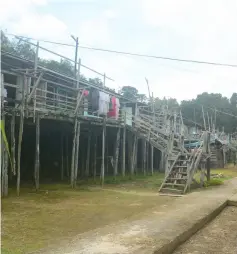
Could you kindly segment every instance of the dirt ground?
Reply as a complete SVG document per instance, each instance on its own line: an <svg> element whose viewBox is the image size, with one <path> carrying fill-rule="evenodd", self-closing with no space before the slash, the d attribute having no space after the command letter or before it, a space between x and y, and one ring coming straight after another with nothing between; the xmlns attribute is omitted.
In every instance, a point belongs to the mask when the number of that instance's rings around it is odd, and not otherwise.
<svg viewBox="0 0 237 254"><path fill-rule="evenodd" d="M15 191L11 192L9 197L2 199L2 253L5 254L14 253L14 254L31 252L45 247L51 244L57 244L57 242L66 241L75 235L101 227L122 220L128 220L132 217L152 208L156 206L158 207L162 205L173 201L174 199L167 197L159 197L157 193L158 187L164 176L160 174L152 176L142 177L136 180L121 184L106 184L103 190L98 186L82 186L76 190L72 190L67 184L51 185L41 185L41 191L37 193L28 187L22 188L20 197L16 197Z"/></svg>
<svg viewBox="0 0 237 254"><path fill-rule="evenodd" d="M207 225L192 237L175 251L174 254L224 254L237 254L237 207L230 206L225 208L223 212Z"/></svg>
<svg viewBox="0 0 237 254"><path fill-rule="evenodd" d="M164 214L156 212L167 207L174 203L177 198L157 195L158 190L163 178L163 174L156 174L153 176L138 176L135 180L118 179L115 184L111 179L107 179L103 189L90 183L80 185L76 190L72 190L67 184L61 184L41 185L41 190L37 193L29 187L22 187L20 197L16 197L15 190L10 191L9 197L2 199L2 254L16 254L33 252L47 247L59 243L66 243L76 236L115 223L120 224L133 221L142 217L145 212L149 213L154 210L156 216ZM227 175L232 177L237 176L237 170L229 169L223 169ZM150 215L144 217L149 219Z"/></svg>

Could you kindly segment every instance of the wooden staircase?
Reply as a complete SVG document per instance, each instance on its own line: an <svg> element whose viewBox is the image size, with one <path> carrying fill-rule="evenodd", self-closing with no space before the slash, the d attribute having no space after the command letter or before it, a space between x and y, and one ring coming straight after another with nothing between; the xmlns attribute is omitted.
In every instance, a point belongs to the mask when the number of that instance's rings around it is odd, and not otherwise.
<svg viewBox="0 0 237 254"><path fill-rule="evenodd" d="M168 167L168 171L164 180L159 190L160 193L167 194L171 194L180 195L185 194L188 189L190 189L190 188L194 175L196 172L200 163L204 158L204 155L202 151L202 144L194 153L190 153L182 151L179 152L178 156L174 159L172 160L168 158L168 163L171 167Z"/></svg>

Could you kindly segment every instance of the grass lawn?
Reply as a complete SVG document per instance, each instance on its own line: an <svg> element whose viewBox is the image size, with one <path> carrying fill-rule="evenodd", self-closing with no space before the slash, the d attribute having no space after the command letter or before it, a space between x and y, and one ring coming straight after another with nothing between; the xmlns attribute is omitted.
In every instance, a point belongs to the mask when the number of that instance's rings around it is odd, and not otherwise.
<svg viewBox="0 0 237 254"><path fill-rule="evenodd" d="M98 178L94 184L92 180L79 182L77 190L73 190L66 184L57 184L45 185L41 184L41 190L37 193L31 188L26 186L21 188L21 193L20 197L16 197L15 190L9 190L9 197L2 199L2 254L15 254L31 252L57 243L63 240L67 240L76 235L124 219L129 219L133 216L160 205L166 204L173 201L174 197L160 196L157 195L158 189L164 177L164 174L156 174L153 176L147 176L139 175L133 179L118 177L114 181L113 177L106 177L103 190L98 186L99 180ZM225 177L219 181L223 181L237 176L237 168L229 167L230 168L212 170L211 173L222 173Z"/></svg>
<svg viewBox="0 0 237 254"><path fill-rule="evenodd" d="M10 253L14 254L31 252L72 237L80 233L106 225L123 219L127 219L136 214L141 213L150 208L172 201L172 198L155 195L163 178L164 174L156 174L153 176L139 176L133 180L117 178L115 182L112 178L106 178L106 183L103 190L94 186L89 182L85 183L81 182L81 187L75 190L70 189L67 184L40 185L41 189L38 193L27 187L22 187L20 197L16 197L15 190L10 190L10 194L8 198L2 199L2 253ZM139 193L146 193L145 197ZM129 193L127 190L133 190Z"/></svg>
<svg viewBox="0 0 237 254"><path fill-rule="evenodd" d="M213 178L212 176L210 182L206 182L204 183L206 187L213 186L222 185L224 182L225 181L235 177L237 177L237 167L235 167L231 164L228 164L226 168L216 169L211 169L211 175L214 174L220 174L224 176L220 178ZM200 172L197 172L197 173L194 178L199 184L200 182Z"/></svg>

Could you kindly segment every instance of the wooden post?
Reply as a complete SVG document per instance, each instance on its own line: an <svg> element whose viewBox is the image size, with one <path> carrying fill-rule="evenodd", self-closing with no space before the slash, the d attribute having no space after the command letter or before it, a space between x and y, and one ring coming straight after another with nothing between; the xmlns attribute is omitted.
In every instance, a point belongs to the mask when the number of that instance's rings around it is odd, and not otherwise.
<svg viewBox="0 0 237 254"><path fill-rule="evenodd" d="M130 176L132 176L133 158L133 152L132 154L133 150L132 152L133 148L133 140L132 133L130 132L128 132L127 141L128 139L128 165Z"/></svg>
<svg viewBox="0 0 237 254"><path fill-rule="evenodd" d="M15 151L16 146L15 139L15 113L13 113L11 120L11 152L12 168L13 174L16 175L16 166Z"/></svg>
<svg viewBox="0 0 237 254"><path fill-rule="evenodd" d="M91 137L91 130L89 130L88 136L87 149L87 153L86 166L86 170L85 174L87 178L89 177L89 173L90 159L90 151Z"/></svg>
<svg viewBox="0 0 237 254"><path fill-rule="evenodd" d="M200 182L200 186L203 187L204 185L205 170L205 164L203 163L201 163L201 169Z"/></svg>
<svg viewBox="0 0 237 254"><path fill-rule="evenodd" d="M206 123L204 111L204 110L202 105L202 112L204 124L205 131L207 128L206 127Z"/></svg>
<svg viewBox="0 0 237 254"><path fill-rule="evenodd" d="M153 165L154 161L153 155L154 153L154 148L151 144L151 175L153 175L153 171L154 171L153 167L154 163Z"/></svg>
<svg viewBox="0 0 237 254"><path fill-rule="evenodd" d="M94 182L96 179L96 175L97 171L96 173L97 165L97 136L95 135L94 150L94 166L93 164L94 168L93 176L94 178Z"/></svg>
<svg viewBox="0 0 237 254"><path fill-rule="evenodd" d="M123 149L122 160L122 175L124 178L125 174L125 171L126 157L125 158L126 150L126 112L124 112L124 121L123 136L123 147L122 151Z"/></svg>
<svg viewBox="0 0 237 254"><path fill-rule="evenodd" d="M35 171L34 169L35 185L37 191L39 188L39 176L40 160L40 117L38 113L36 116L36 142L35 159Z"/></svg>
<svg viewBox="0 0 237 254"><path fill-rule="evenodd" d="M75 160L75 155L76 145L77 129L78 122L76 118L75 120L74 127L74 134L73 143L72 150L71 165L71 186L73 189L74 185L74 176Z"/></svg>
<svg viewBox="0 0 237 254"><path fill-rule="evenodd" d="M138 138L137 136L135 151L135 157L134 166L134 170L136 173L137 175L137 161L138 147Z"/></svg>
<svg viewBox="0 0 237 254"><path fill-rule="evenodd" d="M26 76L24 76L24 85L22 87L22 99L20 113L20 124L19 129L18 144L18 148L17 165L17 194L19 197L20 191L20 181L21 171L20 173L21 166L20 168L21 160L21 147L23 134L24 120L25 101L25 89L24 89L27 85L27 81L28 81Z"/></svg>
<svg viewBox="0 0 237 254"><path fill-rule="evenodd" d="M77 129L76 144L75 158L74 169L74 187L76 187L77 180L78 174L78 164L79 152L80 132L80 123L78 120Z"/></svg>
<svg viewBox="0 0 237 254"><path fill-rule="evenodd" d="M109 150L108 152L109 148L109 143L108 136L106 134L108 133L108 129L105 134L105 145L106 143L105 147L106 153L105 159L106 157L106 168L105 173L108 174L109 170L109 162L108 164L109 160L108 162Z"/></svg>
<svg viewBox="0 0 237 254"><path fill-rule="evenodd" d="M63 182L64 178L64 147L63 149L64 145L64 137L62 132L61 134L61 143L60 141L61 149L61 179Z"/></svg>
<svg viewBox="0 0 237 254"><path fill-rule="evenodd" d="M148 172L149 168L149 144L150 143L146 142L146 172Z"/></svg>
<svg viewBox="0 0 237 254"><path fill-rule="evenodd" d="M120 128L119 126L116 137L115 151L114 166L114 177L115 179L118 173L118 159L119 155L120 141Z"/></svg>
<svg viewBox="0 0 237 254"><path fill-rule="evenodd" d="M3 196L7 196L8 194L8 158L9 160L8 155L6 148L4 146L3 153L4 160L3 163L3 169L2 167L3 171L2 177L3 179Z"/></svg>
<svg viewBox="0 0 237 254"><path fill-rule="evenodd" d="M144 143L143 150L143 172L145 176L146 174L146 141L144 138L143 143Z"/></svg>
<svg viewBox="0 0 237 254"><path fill-rule="evenodd" d="M137 141L137 136L138 135L134 134L133 146L132 153L132 158L131 173L131 178L134 174L134 172L136 161L135 163L136 159L136 155Z"/></svg>
<svg viewBox="0 0 237 254"><path fill-rule="evenodd" d="M69 156L68 141L68 133L66 136L66 167L67 177L69 177Z"/></svg>
<svg viewBox="0 0 237 254"><path fill-rule="evenodd" d="M102 155L101 170L101 185L103 188L104 182L104 162L105 146L105 136L106 122L106 118L104 117L103 123L102 138Z"/></svg>

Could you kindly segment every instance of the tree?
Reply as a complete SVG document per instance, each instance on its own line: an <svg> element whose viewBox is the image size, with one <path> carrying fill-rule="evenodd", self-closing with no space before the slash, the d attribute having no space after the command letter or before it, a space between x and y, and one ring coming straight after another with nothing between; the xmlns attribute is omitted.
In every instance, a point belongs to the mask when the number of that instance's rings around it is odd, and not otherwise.
<svg viewBox="0 0 237 254"><path fill-rule="evenodd" d="M230 99L230 102L233 108L237 108L237 93L233 93Z"/></svg>
<svg viewBox="0 0 237 254"><path fill-rule="evenodd" d="M128 98L132 100L136 100L137 99L138 91L135 87L129 86L123 86L121 90L120 91L121 95L122 95L126 98Z"/></svg>
<svg viewBox="0 0 237 254"><path fill-rule="evenodd" d="M148 99L146 95L144 94L137 94L137 100L142 103L146 103Z"/></svg>

